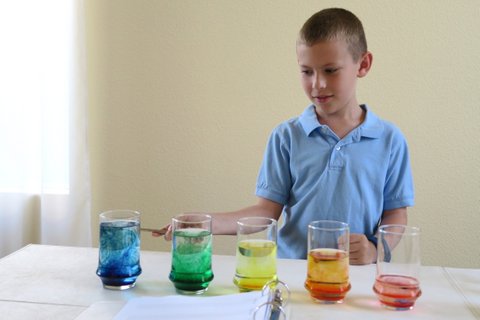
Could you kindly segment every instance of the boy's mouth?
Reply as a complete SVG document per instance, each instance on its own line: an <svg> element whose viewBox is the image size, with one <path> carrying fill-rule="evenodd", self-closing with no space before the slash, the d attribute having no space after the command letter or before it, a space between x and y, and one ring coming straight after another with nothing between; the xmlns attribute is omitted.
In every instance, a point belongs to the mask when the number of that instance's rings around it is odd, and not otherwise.
<svg viewBox="0 0 480 320"><path fill-rule="evenodd" d="M315 101L316 100L319 103L325 103L329 101L333 98L333 95L320 95L322 96L317 96L313 97Z"/></svg>

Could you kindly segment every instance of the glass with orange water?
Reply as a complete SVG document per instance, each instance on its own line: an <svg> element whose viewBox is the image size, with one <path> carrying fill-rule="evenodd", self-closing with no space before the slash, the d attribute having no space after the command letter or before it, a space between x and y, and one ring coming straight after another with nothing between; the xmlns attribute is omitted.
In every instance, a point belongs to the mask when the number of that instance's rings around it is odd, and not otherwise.
<svg viewBox="0 0 480 320"><path fill-rule="evenodd" d="M309 292L314 301L322 303L342 303L347 293L351 287L349 280L349 229L348 224L342 222L334 221L321 220L311 222L308 227L308 237L307 278L305 282L305 287Z"/></svg>

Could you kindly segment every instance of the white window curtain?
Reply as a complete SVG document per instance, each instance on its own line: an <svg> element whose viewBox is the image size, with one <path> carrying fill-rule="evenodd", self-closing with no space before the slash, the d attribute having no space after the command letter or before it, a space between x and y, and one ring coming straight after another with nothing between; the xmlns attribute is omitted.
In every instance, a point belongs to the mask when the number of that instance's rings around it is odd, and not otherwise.
<svg viewBox="0 0 480 320"><path fill-rule="evenodd" d="M0 257L12 252L29 243L82 246L91 245L90 203L90 185L86 136L86 93L83 0L0 0Z"/></svg>

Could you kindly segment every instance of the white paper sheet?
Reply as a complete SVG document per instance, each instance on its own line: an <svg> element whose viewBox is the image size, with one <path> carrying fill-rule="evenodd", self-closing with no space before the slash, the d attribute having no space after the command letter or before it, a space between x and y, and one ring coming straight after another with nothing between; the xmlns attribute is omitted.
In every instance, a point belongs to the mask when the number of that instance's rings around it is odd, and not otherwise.
<svg viewBox="0 0 480 320"><path fill-rule="evenodd" d="M155 297L142 297L130 299L115 317L114 320L145 320L162 319L189 320L193 319L200 320L223 320L227 319L232 320L242 320L251 319L252 313L256 306L266 301L267 297L261 297L260 292L249 292L236 294L210 297L200 296L177 296Z"/></svg>

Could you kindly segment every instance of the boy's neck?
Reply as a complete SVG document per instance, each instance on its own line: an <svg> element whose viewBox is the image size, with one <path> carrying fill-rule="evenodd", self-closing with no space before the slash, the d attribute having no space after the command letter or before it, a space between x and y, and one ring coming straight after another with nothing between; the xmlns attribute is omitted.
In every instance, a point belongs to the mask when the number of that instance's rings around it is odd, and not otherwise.
<svg viewBox="0 0 480 320"><path fill-rule="evenodd" d="M323 115L317 114L317 118L320 124L326 125L341 139L345 137L349 133L363 123L366 115L366 112L363 107L357 105L357 107L352 109L348 112L341 114Z"/></svg>

